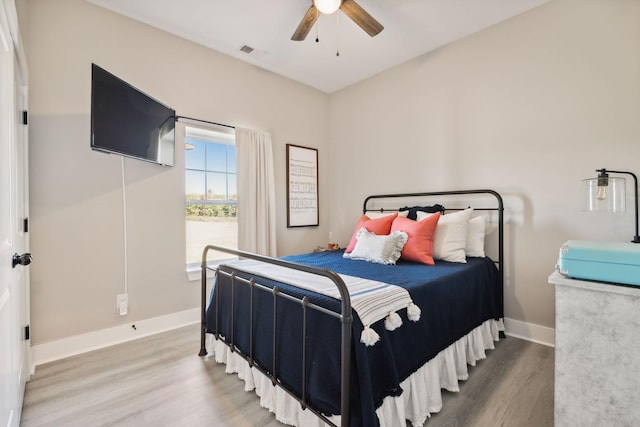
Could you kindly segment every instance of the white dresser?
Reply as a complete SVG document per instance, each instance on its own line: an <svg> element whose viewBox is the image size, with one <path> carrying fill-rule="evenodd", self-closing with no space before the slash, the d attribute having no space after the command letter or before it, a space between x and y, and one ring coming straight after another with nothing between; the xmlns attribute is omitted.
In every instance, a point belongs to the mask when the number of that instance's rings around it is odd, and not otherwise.
<svg viewBox="0 0 640 427"><path fill-rule="evenodd" d="M549 284L555 285L556 304L555 391L554 403L555 426L640 426L640 287L630 287L566 278L556 271L548 277Z"/></svg>

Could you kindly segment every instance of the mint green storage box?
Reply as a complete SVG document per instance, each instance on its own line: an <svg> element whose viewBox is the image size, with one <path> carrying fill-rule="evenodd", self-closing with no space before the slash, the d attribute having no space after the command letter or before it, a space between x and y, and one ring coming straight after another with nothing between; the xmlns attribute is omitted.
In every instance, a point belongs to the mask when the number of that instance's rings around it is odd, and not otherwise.
<svg viewBox="0 0 640 427"><path fill-rule="evenodd" d="M561 245L558 263L560 273L572 278L608 282L629 285L640 286L640 244L630 243L570 240Z"/></svg>

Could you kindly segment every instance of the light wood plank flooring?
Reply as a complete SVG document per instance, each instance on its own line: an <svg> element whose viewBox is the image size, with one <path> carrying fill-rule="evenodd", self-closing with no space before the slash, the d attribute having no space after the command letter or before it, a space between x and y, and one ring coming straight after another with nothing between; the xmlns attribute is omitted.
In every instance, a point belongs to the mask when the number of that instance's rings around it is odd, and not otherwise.
<svg viewBox="0 0 640 427"><path fill-rule="evenodd" d="M258 399L253 392L245 392L241 381L234 375L224 374L224 365L217 365L213 359L197 357L199 342L198 325L184 328L39 366L26 388L21 426L39 426L256 426L282 426L269 412L260 407ZM432 415L424 427L455 426L521 426L544 427L553 425L553 349L510 337L497 343L495 350L487 352L489 357L470 370L470 379L461 383L461 393L443 393L444 408L440 413Z"/></svg>

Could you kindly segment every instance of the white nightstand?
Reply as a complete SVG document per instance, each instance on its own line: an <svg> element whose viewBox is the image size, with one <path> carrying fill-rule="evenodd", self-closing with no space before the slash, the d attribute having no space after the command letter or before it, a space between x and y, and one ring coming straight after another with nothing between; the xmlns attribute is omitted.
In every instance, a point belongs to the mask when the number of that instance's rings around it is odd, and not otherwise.
<svg viewBox="0 0 640 427"><path fill-rule="evenodd" d="M547 279L556 289L556 327L554 407L555 427L574 426L637 425L640 420L640 287L631 287L567 278L556 271Z"/></svg>

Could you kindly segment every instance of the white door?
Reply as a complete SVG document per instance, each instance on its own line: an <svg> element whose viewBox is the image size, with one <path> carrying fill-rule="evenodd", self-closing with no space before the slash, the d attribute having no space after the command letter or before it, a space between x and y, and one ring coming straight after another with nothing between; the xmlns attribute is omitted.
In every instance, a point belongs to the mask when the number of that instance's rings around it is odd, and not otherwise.
<svg viewBox="0 0 640 427"><path fill-rule="evenodd" d="M21 413L22 403L26 383L31 373L31 359L29 335L29 313L30 304L29 300L30 290L29 270L28 266L32 259L29 248L28 221L28 160L27 109L27 95L26 88L17 72L14 81L15 98L14 113L15 136L12 149L14 154L12 172L13 186L11 208L15 221L12 221L13 239L12 274L15 285L16 323L16 366L18 370L18 395L17 408ZM15 255L22 255L16 260L20 263L13 267ZM18 70L17 62L14 69Z"/></svg>
<svg viewBox="0 0 640 427"><path fill-rule="evenodd" d="M10 21L15 21L15 12L7 14L7 4L13 6L13 2L3 2L0 12L0 397L0 426L18 426L20 418L25 383L30 373L30 361L29 346L25 335L29 317L28 304L29 287L28 267L19 264L14 266L14 254L23 255L28 251L28 235L25 229L25 221L28 210L27 179L27 136L26 125L22 124L22 109L26 109L26 85L22 81L23 75L15 54ZM26 264L28 256L17 258Z"/></svg>

